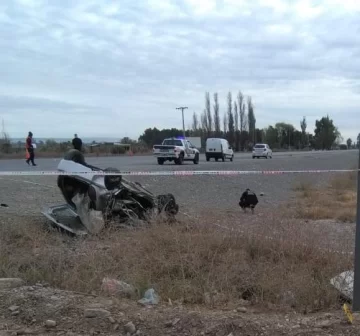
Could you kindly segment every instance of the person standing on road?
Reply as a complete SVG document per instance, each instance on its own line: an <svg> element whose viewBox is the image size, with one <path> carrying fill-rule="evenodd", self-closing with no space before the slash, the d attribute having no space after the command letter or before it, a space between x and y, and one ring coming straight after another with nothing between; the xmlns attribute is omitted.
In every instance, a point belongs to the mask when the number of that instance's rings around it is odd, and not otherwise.
<svg viewBox="0 0 360 336"><path fill-rule="evenodd" d="M25 148L26 146L26 162L29 166L31 161L32 165L32 166L36 166L35 162L34 161L34 149L33 145L32 140L33 135L31 131L30 133L29 131L28 136L26 139Z"/></svg>
<svg viewBox="0 0 360 336"><path fill-rule="evenodd" d="M76 135L78 134L75 134L73 140L72 139L72 144L75 150L76 149L80 151L82 150L82 140Z"/></svg>

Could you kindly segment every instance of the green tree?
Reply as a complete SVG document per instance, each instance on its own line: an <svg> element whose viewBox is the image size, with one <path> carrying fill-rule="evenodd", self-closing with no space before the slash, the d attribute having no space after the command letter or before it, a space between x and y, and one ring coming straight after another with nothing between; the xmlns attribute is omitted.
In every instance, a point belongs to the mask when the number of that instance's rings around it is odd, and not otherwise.
<svg viewBox="0 0 360 336"><path fill-rule="evenodd" d="M255 131L255 137L257 142L263 142L263 141L265 137L264 138L264 133L262 129L260 129L256 128Z"/></svg>
<svg viewBox="0 0 360 336"><path fill-rule="evenodd" d="M199 118L196 112L194 112L193 115L192 119L191 132L191 136L202 137L203 137L203 131L200 124Z"/></svg>
<svg viewBox="0 0 360 336"><path fill-rule="evenodd" d="M234 146L235 138L235 130L234 117L232 109L232 97L231 92L229 92L227 98L227 107L228 125L228 140L230 144L230 146Z"/></svg>
<svg viewBox="0 0 360 336"><path fill-rule="evenodd" d="M249 96L247 101L248 109L248 119L249 127L250 141L254 144L256 141L256 136L255 132L256 126L256 120L254 111L254 107L252 102L252 98Z"/></svg>
<svg viewBox="0 0 360 336"><path fill-rule="evenodd" d="M315 125L314 137L316 148L324 150L330 150L335 143L337 139L340 139L341 135L337 128L334 124L332 118L331 120L328 115L326 117L322 117L320 120L316 120Z"/></svg>
<svg viewBox="0 0 360 336"><path fill-rule="evenodd" d="M143 133L140 137L139 136L138 142L146 144L149 148L156 144L161 144L164 139L173 137L182 136L183 134L182 130L174 128L168 129L164 129L160 130L156 128L147 128ZM186 136L190 136L190 130L186 130L185 133Z"/></svg>
<svg viewBox="0 0 360 336"><path fill-rule="evenodd" d="M199 128L199 122L197 114L194 111L193 115L192 128L192 129L195 133Z"/></svg>
<svg viewBox="0 0 360 336"><path fill-rule="evenodd" d="M227 113L224 113L223 122L223 134L225 138L227 137L228 129L228 117Z"/></svg>
<svg viewBox="0 0 360 336"><path fill-rule="evenodd" d="M162 141L161 136L161 131L155 127L153 128L147 128L139 138L139 141L144 143L151 147L156 144L161 142Z"/></svg>
<svg viewBox="0 0 360 336"><path fill-rule="evenodd" d="M307 144L307 142L305 146L304 147L303 139L303 135L302 131L300 131L296 129L295 128L291 136L292 145L296 150L304 148ZM308 136L306 132L305 135L305 136L307 140Z"/></svg>
<svg viewBox="0 0 360 336"><path fill-rule="evenodd" d="M235 151L239 151L240 134L239 129L239 116L238 109L236 101L234 101L234 105L233 110L234 110L235 128Z"/></svg>
<svg viewBox="0 0 360 336"><path fill-rule="evenodd" d="M200 120L201 118L201 127L203 131L206 135L206 137L209 137L209 131L208 118L206 109L205 108L202 114Z"/></svg>
<svg viewBox="0 0 360 336"><path fill-rule="evenodd" d="M205 97L205 108L207 120L207 124L208 136L211 136L213 128L212 129L213 124L212 115L211 116L210 100L210 96L209 92L206 92Z"/></svg>
<svg viewBox="0 0 360 336"><path fill-rule="evenodd" d="M214 113L214 126L215 136L218 137L221 135L221 123L219 110L218 93L214 93L214 103L213 107Z"/></svg>
<svg viewBox="0 0 360 336"><path fill-rule="evenodd" d="M301 140L302 148L306 147L308 144L307 134L306 132L307 126L307 122L305 117L305 115L301 121L300 120L301 134Z"/></svg>
<svg viewBox="0 0 360 336"><path fill-rule="evenodd" d="M293 125L287 123L281 122L279 122L275 124L275 129L276 129L278 133L279 147L282 148L289 148L290 146L294 146L294 135L295 129Z"/></svg>
<svg viewBox="0 0 360 336"><path fill-rule="evenodd" d="M246 109L245 100L243 95L241 91L239 91L237 97L237 103L239 114L239 146L241 151L244 151L246 142L248 141L248 137L249 137L247 130L247 122Z"/></svg>
<svg viewBox="0 0 360 336"><path fill-rule="evenodd" d="M244 97L241 91L239 91L237 98L237 103L239 110L239 127L240 133L246 130L246 108L244 100Z"/></svg>
<svg viewBox="0 0 360 336"><path fill-rule="evenodd" d="M272 126L270 126L264 130L264 135L265 141L271 148L275 148L279 147L279 143L278 130Z"/></svg>
<svg viewBox="0 0 360 336"><path fill-rule="evenodd" d="M314 149L315 147L316 149L315 138L313 134L312 134L308 134L308 138L310 147Z"/></svg>
<svg viewBox="0 0 360 336"><path fill-rule="evenodd" d="M128 137L125 137L121 139L120 142L122 144L136 144L137 141L132 139Z"/></svg>

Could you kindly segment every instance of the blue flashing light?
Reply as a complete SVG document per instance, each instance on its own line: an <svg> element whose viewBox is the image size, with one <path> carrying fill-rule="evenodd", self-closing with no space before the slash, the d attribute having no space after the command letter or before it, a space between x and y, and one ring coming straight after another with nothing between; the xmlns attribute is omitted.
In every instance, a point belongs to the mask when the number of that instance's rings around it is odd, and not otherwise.
<svg viewBox="0 0 360 336"><path fill-rule="evenodd" d="M183 136L177 136L176 139L181 140L185 140L185 137Z"/></svg>

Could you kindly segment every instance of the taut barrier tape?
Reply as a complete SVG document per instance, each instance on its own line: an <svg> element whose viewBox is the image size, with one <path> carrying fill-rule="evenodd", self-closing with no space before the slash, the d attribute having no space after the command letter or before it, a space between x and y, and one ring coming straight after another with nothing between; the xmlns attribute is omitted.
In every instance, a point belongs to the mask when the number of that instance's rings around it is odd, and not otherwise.
<svg viewBox="0 0 360 336"><path fill-rule="evenodd" d="M130 171L108 172L102 171L80 172L45 171L0 171L0 176L51 176L64 175L68 176L85 175L107 175L114 176L118 175L127 176L188 176L211 175L224 176L247 175L266 175L289 174L299 174L308 173L312 174L325 173L343 173L358 172L360 169L342 169L340 170L283 170L273 171L269 170L257 171L243 171L239 170L221 171L183 171Z"/></svg>

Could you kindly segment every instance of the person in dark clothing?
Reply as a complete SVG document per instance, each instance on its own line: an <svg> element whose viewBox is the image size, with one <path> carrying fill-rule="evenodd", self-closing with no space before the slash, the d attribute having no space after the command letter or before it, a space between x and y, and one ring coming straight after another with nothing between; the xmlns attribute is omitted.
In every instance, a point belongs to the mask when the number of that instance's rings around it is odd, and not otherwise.
<svg viewBox="0 0 360 336"><path fill-rule="evenodd" d="M86 164L85 158L82 152L77 149L71 149L67 151L64 156L64 160L68 160L80 164L93 170L101 170L87 163Z"/></svg>
<svg viewBox="0 0 360 336"><path fill-rule="evenodd" d="M239 204L239 205L246 213L246 209L249 208L251 209L252 213L254 213L255 206L258 204L258 199L255 193L253 192L248 188L242 193Z"/></svg>
<svg viewBox="0 0 360 336"><path fill-rule="evenodd" d="M29 166L31 161L32 165L32 166L36 166L35 162L34 161L34 148L32 143L32 139L33 135L31 131L30 133L29 131L28 136L26 139L25 148L26 146L26 162Z"/></svg>
<svg viewBox="0 0 360 336"><path fill-rule="evenodd" d="M75 134L73 140L72 139L72 144L75 150L76 149L80 151L82 151L82 140L76 135L78 134Z"/></svg>

